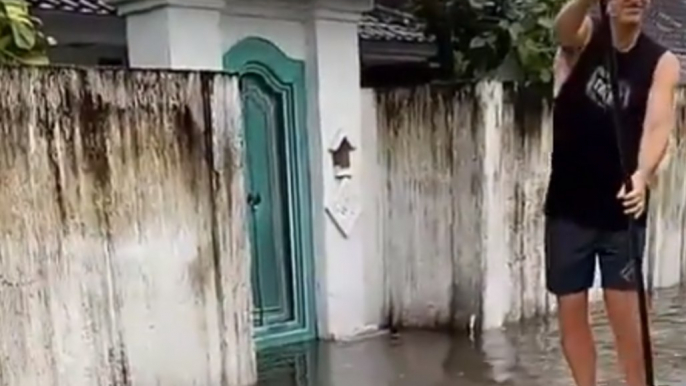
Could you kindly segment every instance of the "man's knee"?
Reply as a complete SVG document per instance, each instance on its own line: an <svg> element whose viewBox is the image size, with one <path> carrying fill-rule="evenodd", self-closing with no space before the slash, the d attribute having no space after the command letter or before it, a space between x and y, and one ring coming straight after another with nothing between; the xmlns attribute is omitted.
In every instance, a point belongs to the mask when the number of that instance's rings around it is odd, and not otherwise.
<svg viewBox="0 0 686 386"><path fill-rule="evenodd" d="M565 347L570 344L577 344L579 337L585 337L588 333L590 326L588 304L588 291L583 291L558 297L558 317L559 321L561 342Z"/></svg>
<svg viewBox="0 0 686 386"><path fill-rule="evenodd" d="M589 304L588 297L588 290L557 297L558 307L558 313L561 319L569 320L570 319L587 319L588 315L588 308Z"/></svg>
<svg viewBox="0 0 686 386"><path fill-rule="evenodd" d="M604 299L610 319L615 319L615 322L619 323L628 322L634 323L637 321L638 313L638 299L637 292L633 289L618 289L606 288L604 291Z"/></svg>

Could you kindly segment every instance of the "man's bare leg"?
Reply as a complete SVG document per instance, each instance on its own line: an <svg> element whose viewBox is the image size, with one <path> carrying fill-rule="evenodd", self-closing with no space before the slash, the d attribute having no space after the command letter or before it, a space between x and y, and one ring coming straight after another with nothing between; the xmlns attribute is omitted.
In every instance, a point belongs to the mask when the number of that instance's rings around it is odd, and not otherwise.
<svg viewBox="0 0 686 386"><path fill-rule="evenodd" d="M588 293L585 291L581 293L562 296L558 298L558 314L562 345L565 356L569 365L577 386L595 386L596 378L596 356L595 345L591 325L589 320Z"/></svg>
<svg viewBox="0 0 686 386"><path fill-rule="evenodd" d="M628 386L646 386L645 381L645 370L640 327L640 318L638 306L639 305L637 293L634 291L625 291L606 289L604 295L608 317L615 337L615 341L619 362L624 374Z"/></svg>

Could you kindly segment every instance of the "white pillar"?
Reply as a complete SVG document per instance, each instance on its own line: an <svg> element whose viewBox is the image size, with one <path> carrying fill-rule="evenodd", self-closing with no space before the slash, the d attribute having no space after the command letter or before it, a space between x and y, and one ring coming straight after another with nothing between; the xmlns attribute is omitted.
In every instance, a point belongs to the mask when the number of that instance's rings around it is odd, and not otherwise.
<svg viewBox="0 0 686 386"><path fill-rule="evenodd" d="M345 339L357 336L377 327L367 325L369 319L366 303L367 293L370 289L365 280L364 229L358 221L362 210L361 151L362 123L358 31L358 25L362 12L372 7L369 0L339 0L315 3L306 27L308 39L308 56L309 106L314 130L318 130L321 141L320 161L323 199L325 213L323 221L323 246L325 258L317 262L319 299L320 335L326 338ZM330 149L340 137L345 137L355 149L350 152L350 177L337 177ZM334 214L336 206L353 214L346 220L344 213ZM348 196L350 201L344 202L339 200L340 196Z"/></svg>
<svg viewBox="0 0 686 386"><path fill-rule="evenodd" d="M119 14L126 17L129 61L132 67L147 68L165 68L203 70L222 70L221 12L226 5L225 0L109 0L109 3L117 7Z"/></svg>
<svg viewBox="0 0 686 386"><path fill-rule="evenodd" d="M484 182L482 187L483 201L483 222L485 230L482 236L482 254L483 286L484 290L482 302L482 328L486 330L503 327L511 308L511 275L508 264L510 253L508 252L509 234L507 224L502 220L506 218L506 199L501 184L503 170L502 163L502 155L501 134L503 130L503 87L501 83L486 81L478 85L477 91L480 107L483 111L484 149L483 174Z"/></svg>

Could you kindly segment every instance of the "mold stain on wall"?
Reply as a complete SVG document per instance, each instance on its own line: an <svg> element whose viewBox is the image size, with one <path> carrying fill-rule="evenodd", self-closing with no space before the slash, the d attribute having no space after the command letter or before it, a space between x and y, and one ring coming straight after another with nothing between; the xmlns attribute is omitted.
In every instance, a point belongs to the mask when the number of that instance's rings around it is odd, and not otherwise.
<svg viewBox="0 0 686 386"><path fill-rule="evenodd" d="M243 195L242 173L232 173L229 166L241 169L240 110L235 80L224 75L188 72L89 70L58 68L24 69L5 68L0 71L0 292L0 386L28 385L90 385L217 384L247 385L254 381L254 356L251 337L248 244L243 229L243 208L226 197Z"/></svg>
<svg viewBox="0 0 686 386"><path fill-rule="evenodd" d="M400 327L465 329L475 318L487 328L523 321L555 312L556 304L545 288L544 224L543 207L547 188L552 140L551 101L511 84L488 82L476 85L434 85L403 89L376 90L378 166L382 189L377 200L380 216L378 241L384 264L385 311L390 325ZM686 269L686 180L682 177L686 159L684 136L685 101L683 88L679 92L678 119L667 159L662 165L651 196L650 233L646 252L650 282L656 287L668 287L683 283Z"/></svg>

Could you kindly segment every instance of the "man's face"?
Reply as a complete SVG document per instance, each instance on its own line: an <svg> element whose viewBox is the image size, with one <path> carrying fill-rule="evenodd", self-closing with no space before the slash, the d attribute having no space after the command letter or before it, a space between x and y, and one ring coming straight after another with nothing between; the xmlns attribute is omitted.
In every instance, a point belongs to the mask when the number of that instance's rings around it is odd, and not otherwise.
<svg viewBox="0 0 686 386"><path fill-rule="evenodd" d="M628 24L637 24L641 22L647 9L650 4L650 0L611 0L609 4L611 9L611 13L618 22Z"/></svg>

